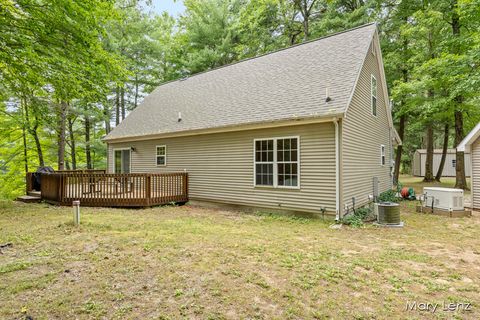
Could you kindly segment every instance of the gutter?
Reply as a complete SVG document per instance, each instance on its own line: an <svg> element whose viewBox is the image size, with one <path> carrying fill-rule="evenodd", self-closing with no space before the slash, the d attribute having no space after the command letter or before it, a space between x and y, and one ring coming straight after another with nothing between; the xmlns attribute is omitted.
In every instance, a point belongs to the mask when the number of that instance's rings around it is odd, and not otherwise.
<svg viewBox="0 0 480 320"><path fill-rule="evenodd" d="M341 218L340 215L340 165L339 138L340 140L339 133L339 126L338 119L334 117L333 122L335 126L335 173L336 205L335 212L336 210L336 217L334 221L339 222Z"/></svg>
<svg viewBox="0 0 480 320"><path fill-rule="evenodd" d="M179 137L191 136L207 134L243 131L269 128L282 127L330 122L334 119L343 117L343 113L330 112L319 116L315 116L299 118L292 118L274 121L263 121L237 125L230 125L199 129L187 129L182 131L178 131L155 134L150 134L133 136L129 136L113 138L108 137L108 135L102 138L102 142L111 143L129 142L161 139Z"/></svg>

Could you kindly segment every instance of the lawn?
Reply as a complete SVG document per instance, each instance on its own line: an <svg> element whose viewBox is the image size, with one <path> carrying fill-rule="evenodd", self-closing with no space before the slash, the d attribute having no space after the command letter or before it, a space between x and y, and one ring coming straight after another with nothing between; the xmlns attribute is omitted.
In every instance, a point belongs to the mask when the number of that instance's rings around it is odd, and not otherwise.
<svg viewBox="0 0 480 320"><path fill-rule="evenodd" d="M413 187L417 194L421 194L423 191L423 187L444 187L453 188L455 185L455 177L445 177L441 178L441 182L431 182L429 183L423 182L423 177L417 177L409 175L401 175L399 178L400 183L405 187ZM467 178L467 183L470 187L470 178ZM470 195L470 191L466 190L465 195Z"/></svg>
<svg viewBox="0 0 480 320"><path fill-rule="evenodd" d="M88 319L95 318L118 319L171 319L186 318L209 319L278 319L325 318L348 319L463 318L480 319L480 216L454 219L413 213L414 203L401 203L405 228L393 229L373 227L332 229L332 221L264 214L250 214L185 206L153 208L141 210L82 208L82 225L78 229L72 225L71 209L41 204L24 204L0 201L0 244L11 242L13 246L2 249L0 256L0 319L31 318L36 319ZM440 303L436 312L406 311L406 303L415 301L419 303ZM444 303L472 303L471 311L442 311Z"/></svg>

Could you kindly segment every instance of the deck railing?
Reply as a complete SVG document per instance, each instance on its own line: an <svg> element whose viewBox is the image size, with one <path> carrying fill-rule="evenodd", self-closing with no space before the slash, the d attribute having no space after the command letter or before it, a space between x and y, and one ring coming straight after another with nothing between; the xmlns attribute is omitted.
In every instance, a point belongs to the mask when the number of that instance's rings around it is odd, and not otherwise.
<svg viewBox="0 0 480 320"><path fill-rule="evenodd" d="M75 200L80 200L81 205L90 206L117 206L121 207L138 206L148 206L165 204L175 202L184 202L188 201L188 174L183 172L177 173L141 174L115 174L72 172L47 173L41 175L41 197L46 201L63 205L69 205Z"/></svg>
<svg viewBox="0 0 480 320"><path fill-rule="evenodd" d="M54 172L59 173L64 173L62 174L71 173L106 173L106 170L104 169L80 169L76 170L58 170Z"/></svg>

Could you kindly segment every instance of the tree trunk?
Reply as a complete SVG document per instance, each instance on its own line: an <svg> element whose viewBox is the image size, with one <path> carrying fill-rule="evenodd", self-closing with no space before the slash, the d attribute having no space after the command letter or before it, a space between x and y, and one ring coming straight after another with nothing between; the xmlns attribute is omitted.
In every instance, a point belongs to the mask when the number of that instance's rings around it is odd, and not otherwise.
<svg viewBox="0 0 480 320"><path fill-rule="evenodd" d="M104 112L105 130L106 134L109 134L111 130L110 117L110 109L108 103L108 101L105 105L104 103Z"/></svg>
<svg viewBox="0 0 480 320"><path fill-rule="evenodd" d="M398 183L401 163L401 159L403 150L403 145L398 145L396 151L395 165L394 174L394 180L397 185ZM399 129L398 133L401 140L403 141L404 137L405 127L406 117L403 113L400 117L399 125Z"/></svg>
<svg viewBox="0 0 480 320"><path fill-rule="evenodd" d="M433 170L433 153L434 149L433 147L434 141L433 126L432 122L427 125L427 150L425 168L425 176L423 181L426 182L430 182L434 181Z"/></svg>
<svg viewBox="0 0 480 320"><path fill-rule="evenodd" d="M117 86L115 91L116 97L115 106L116 110L116 115L115 120L116 126L118 126L120 122L120 98L119 87Z"/></svg>
<svg viewBox="0 0 480 320"><path fill-rule="evenodd" d="M436 174L435 179L436 181L440 182L442 176L445 163L448 149L449 137L449 124L447 123L444 128L444 137L442 151L442 155L438 170Z"/></svg>
<svg viewBox="0 0 480 320"><path fill-rule="evenodd" d="M25 169L25 173L28 173L28 153L27 148L26 131L24 127L22 129L23 147L24 163Z"/></svg>
<svg viewBox="0 0 480 320"><path fill-rule="evenodd" d="M136 108L138 104L139 87L138 82L138 74L135 74L135 89L134 104L134 108Z"/></svg>
<svg viewBox="0 0 480 320"><path fill-rule="evenodd" d="M464 136L463 123L463 119L462 106L464 99L463 95L459 95L454 98L455 108L454 114L455 122L455 147L458 147L459 143L463 140ZM465 171L465 161L464 152L456 151L456 179L455 188L461 189L468 190ZM458 7L458 0L451 0L452 22L451 20L452 32L454 38L459 38L461 30L460 18L457 11ZM459 49L457 45L453 45L453 53L457 53Z"/></svg>
<svg viewBox="0 0 480 320"><path fill-rule="evenodd" d="M73 120L70 116L68 119L69 136L70 140L71 154L71 159L72 169L75 170L77 169L76 156L76 147L74 131L73 127L74 123L74 118Z"/></svg>
<svg viewBox="0 0 480 320"><path fill-rule="evenodd" d="M38 125L39 127L38 115L36 114L34 115L35 119L35 123L31 131L31 135L33 136L35 143L36 146L39 163L39 166L45 166L44 160L42 147L40 141L38 134Z"/></svg>
<svg viewBox="0 0 480 320"><path fill-rule="evenodd" d="M310 26L310 21L311 11L315 4L317 0L313 0L310 4L310 6L308 5L308 1L306 0L297 0L294 2L301 14L303 19L302 24L303 31L304 35L304 41L307 41L309 37L310 33L309 24Z"/></svg>
<svg viewBox="0 0 480 320"><path fill-rule="evenodd" d="M58 170L64 170L65 166L64 163L65 159L66 131L66 121L68 105L66 101L61 101L59 105L58 116L59 117L58 128Z"/></svg>
<svg viewBox="0 0 480 320"><path fill-rule="evenodd" d="M308 41L309 35L309 20L308 22L309 17L307 16L308 17L304 17L303 25L304 35L304 41Z"/></svg>
<svg viewBox="0 0 480 320"><path fill-rule="evenodd" d="M90 144L90 127L91 127L89 115L88 117L86 114L84 123L85 125L85 149L87 165L87 169L92 169L91 147Z"/></svg>
<svg viewBox="0 0 480 320"><path fill-rule="evenodd" d="M401 164L402 155L403 151L403 144L397 146L395 163L394 178L395 183L398 184ZM399 125L399 129L398 134L403 143L405 136L405 128L406 116L403 112L400 117ZM402 74L403 82L406 83L408 82L408 71L406 68L402 68ZM403 40L403 53L406 53L408 48L408 39L406 36ZM405 107L405 101L402 97L400 106L403 108ZM405 18L405 23L407 22L407 18ZM404 57L406 61L409 60Z"/></svg>
<svg viewBox="0 0 480 320"><path fill-rule="evenodd" d="M38 127L39 125L38 116L36 112L34 112L34 117L35 119L33 127L30 123L30 118L29 111L26 98L24 98L25 114L26 125L26 129L34 139L35 145L37 150L37 154L39 162L39 166L41 166L41 167L45 166L42 149L39 137L38 136Z"/></svg>
<svg viewBox="0 0 480 320"><path fill-rule="evenodd" d="M456 181L455 188L463 189L468 191L468 187L466 179L465 168L465 160L464 153L457 150L456 153ZM464 138L463 129L463 115L461 111L455 111L455 146L457 147Z"/></svg>
<svg viewBox="0 0 480 320"><path fill-rule="evenodd" d="M126 116L125 99L125 91L123 86L121 89L121 111L122 121L124 120Z"/></svg>

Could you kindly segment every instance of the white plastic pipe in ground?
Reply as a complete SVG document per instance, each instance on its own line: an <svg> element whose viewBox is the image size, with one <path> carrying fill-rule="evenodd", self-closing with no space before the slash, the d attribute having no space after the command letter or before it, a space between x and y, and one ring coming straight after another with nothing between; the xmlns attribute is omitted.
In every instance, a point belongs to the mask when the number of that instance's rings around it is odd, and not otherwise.
<svg viewBox="0 0 480 320"><path fill-rule="evenodd" d="M80 201L78 200L74 200L72 204L73 208L73 212L74 224L75 226L79 226L80 222Z"/></svg>

